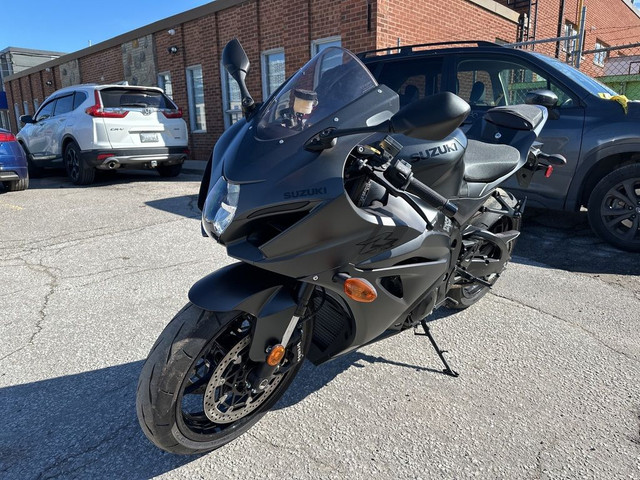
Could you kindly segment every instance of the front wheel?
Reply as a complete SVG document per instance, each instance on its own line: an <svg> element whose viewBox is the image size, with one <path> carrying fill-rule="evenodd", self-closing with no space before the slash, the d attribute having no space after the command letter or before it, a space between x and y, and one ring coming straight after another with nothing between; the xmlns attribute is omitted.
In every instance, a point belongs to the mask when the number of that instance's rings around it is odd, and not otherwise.
<svg viewBox="0 0 640 480"><path fill-rule="evenodd" d="M303 363L297 362L297 348L289 349L280 366L268 380L268 385L261 391L252 390L247 377L256 364L249 359L249 350L255 317L239 311L219 313L204 310L189 303L174 318L156 341L142 369L138 385L136 406L139 422L145 434L155 445L171 453L192 454L207 452L223 446L245 432L259 420L283 394ZM300 350L306 354L311 338L311 320L307 320L298 325Z"/></svg>
<svg viewBox="0 0 640 480"><path fill-rule="evenodd" d="M618 168L601 179L590 195L588 205L588 216L591 227L601 238L614 246L627 251L636 252L640 251L640 164L635 164Z"/></svg>

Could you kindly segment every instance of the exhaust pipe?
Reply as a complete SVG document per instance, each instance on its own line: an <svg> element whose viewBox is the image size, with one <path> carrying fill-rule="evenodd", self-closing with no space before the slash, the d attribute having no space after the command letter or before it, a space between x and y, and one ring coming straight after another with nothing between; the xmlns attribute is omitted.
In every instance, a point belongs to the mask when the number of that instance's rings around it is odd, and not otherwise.
<svg viewBox="0 0 640 480"><path fill-rule="evenodd" d="M108 162L107 166L109 170L113 170L119 168L120 166L119 162L113 160L109 162Z"/></svg>

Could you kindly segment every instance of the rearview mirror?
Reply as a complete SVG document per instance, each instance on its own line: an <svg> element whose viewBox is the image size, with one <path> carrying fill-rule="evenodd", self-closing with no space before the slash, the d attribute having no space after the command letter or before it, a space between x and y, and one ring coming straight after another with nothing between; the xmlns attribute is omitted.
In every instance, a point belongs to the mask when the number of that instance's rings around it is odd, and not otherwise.
<svg viewBox="0 0 640 480"><path fill-rule="evenodd" d="M548 89L536 89L538 90L533 90L526 93L525 102L526 104L535 105L539 105L543 106L547 108L552 108L556 106L558 101L557 95L552 91Z"/></svg>
<svg viewBox="0 0 640 480"><path fill-rule="evenodd" d="M390 131L425 140L440 140L446 137L461 125L470 112L470 105L452 92L442 92L411 103L400 110L390 119Z"/></svg>
<svg viewBox="0 0 640 480"><path fill-rule="evenodd" d="M234 38L224 47L222 54L222 62L224 67L231 76L238 84L242 100L242 108L246 118L255 108L255 103L248 91L246 86L245 79L250 67L250 63L245 51L238 40Z"/></svg>
<svg viewBox="0 0 640 480"><path fill-rule="evenodd" d="M19 117L21 123L26 124L30 124L35 123L31 115L23 115Z"/></svg>

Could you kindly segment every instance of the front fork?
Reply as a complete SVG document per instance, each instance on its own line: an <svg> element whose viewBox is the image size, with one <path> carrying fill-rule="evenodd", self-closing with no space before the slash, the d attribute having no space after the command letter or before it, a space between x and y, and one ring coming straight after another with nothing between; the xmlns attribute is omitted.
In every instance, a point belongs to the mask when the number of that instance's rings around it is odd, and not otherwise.
<svg viewBox="0 0 640 480"><path fill-rule="evenodd" d="M279 342L275 342L266 348L266 361L260 363L247 375L247 387L255 391L260 391L265 389L268 385L271 378L276 371L281 369L281 365L283 358L276 362L277 358L275 355L277 349L286 349L293 335L298 322L308 314L310 300L315 290L315 286L309 283L305 283L297 307L284 332ZM301 346L302 338L297 341L298 347L298 351L294 353L294 358L288 363L287 370L303 360L302 344Z"/></svg>

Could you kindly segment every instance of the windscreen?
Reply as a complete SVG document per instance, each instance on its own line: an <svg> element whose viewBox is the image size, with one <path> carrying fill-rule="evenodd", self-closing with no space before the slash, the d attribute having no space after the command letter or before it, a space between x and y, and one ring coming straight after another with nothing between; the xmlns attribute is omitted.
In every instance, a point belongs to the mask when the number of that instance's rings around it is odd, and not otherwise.
<svg viewBox="0 0 640 480"><path fill-rule="evenodd" d="M288 137L309 129L315 124L350 103L377 86L377 83L366 67L350 52L338 47L330 47L319 53L278 90L263 110L259 118L256 136L264 140Z"/></svg>

